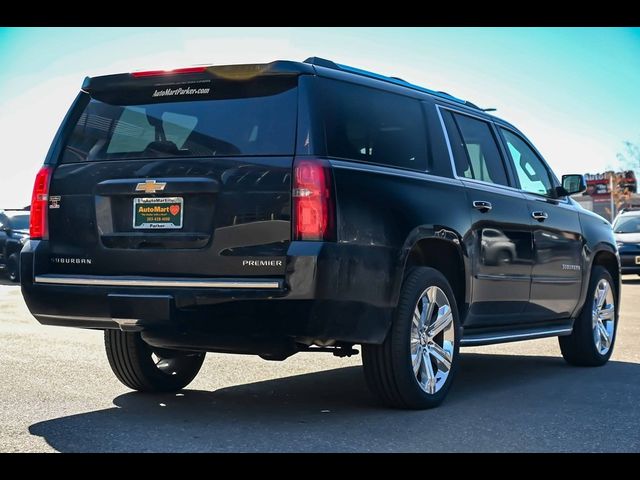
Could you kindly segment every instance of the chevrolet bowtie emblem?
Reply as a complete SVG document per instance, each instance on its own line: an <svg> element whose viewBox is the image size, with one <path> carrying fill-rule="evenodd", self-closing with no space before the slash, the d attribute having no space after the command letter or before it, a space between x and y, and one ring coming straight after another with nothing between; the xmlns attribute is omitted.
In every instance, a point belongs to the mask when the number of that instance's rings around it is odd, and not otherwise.
<svg viewBox="0 0 640 480"><path fill-rule="evenodd" d="M136 191L148 193L153 193L164 190L166 183L164 182L158 182L155 180L147 180L144 182L138 183L136 187Z"/></svg>

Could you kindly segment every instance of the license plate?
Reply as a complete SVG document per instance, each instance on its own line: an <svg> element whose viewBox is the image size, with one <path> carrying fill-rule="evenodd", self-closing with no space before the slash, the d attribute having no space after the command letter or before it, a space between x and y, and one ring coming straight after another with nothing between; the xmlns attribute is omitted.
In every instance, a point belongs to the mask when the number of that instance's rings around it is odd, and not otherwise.
<svg viewBox="0 0 640 480"><path fill-rule="evenodd" d="M133 229L181 229L183 222L183 197L171 197L153 198L137 197L133 199Z"/></svg>
<svg viewBox="0 0 640 480"><path fill-rule="evenodd" d="M635 263L638 265L640 265L640 256L636 256L635 259Z"/></svg>

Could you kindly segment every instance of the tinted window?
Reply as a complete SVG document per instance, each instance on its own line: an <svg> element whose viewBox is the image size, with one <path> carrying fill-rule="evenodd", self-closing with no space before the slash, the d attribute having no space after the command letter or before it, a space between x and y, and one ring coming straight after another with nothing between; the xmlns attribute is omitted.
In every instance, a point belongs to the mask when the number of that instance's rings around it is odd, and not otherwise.
<svg viewBox="0 0 640 480"><path fill-rule="evenodd" d="M507 145L508 150L516 170L521 189L528 192L548 196L552 195L552 183L547 169L543 162L531 148L517 135L505 129L501 129Z"/></svg>
<svg viewBox="0 0 640 480"><path fill-rule="evenodd" d="M489 123L466 116L443 111L446 126L450 136L450 140L455 159L457 176L467 178L504 185L508 185L507 175Z"/></svg>
<svg viewBox="0 0 640 480"><path fill-rule="evenodd" d="M188 98L154 95L155 90L111 93L91 99L74 128L64 152L62 163L143 158L192 157L258 155L290 155L294 152L297 106L297 92L295 79L276 82L271 80L214 84L210 94Z"/></svg>
<svg viewBox="0 0 640 480"><path fill-rule="evenodd" d="M614 224L613 228L615 233L636 233L640 232L640 216L634 216L630 217L619 217Z"/></svg>
<svg viewBox="0 0 640 480"><path fill-rule="evenodd" d="M328 156L344 158L403 168L423 171L427 170L427 151L425 123L421 105L418 100L369 88L337 81L322 79L322 104Z"/></svg>

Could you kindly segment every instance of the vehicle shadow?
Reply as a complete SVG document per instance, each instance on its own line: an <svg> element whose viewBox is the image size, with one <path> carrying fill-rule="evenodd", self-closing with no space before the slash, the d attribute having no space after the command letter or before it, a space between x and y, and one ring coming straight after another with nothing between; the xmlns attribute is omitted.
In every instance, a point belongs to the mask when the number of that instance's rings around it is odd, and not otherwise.
<svg viewBox="0 0 640 480"><path fill-rule="evenodd" d="M349 367L224 388L216 391L185 390L181 393L158 395L127 393L114 398L114 408L58 418L34 424L28 428L31 434L43 437L54 449L62 452L255 451L519 451L562 451L637 450L640 446L640 434L625 418L629 409L637 410L639 364L612 362L601 368L578 368L567 366L561 358L548 357L474 354L463 354L459 374L447 400L440 408L426 411L406 411L380 407L367 391L360 367ZM616 444L604 443L593 432L599 420L610 434L625 440Z"/></svg>
<svg viewBox="0 0 640 480"><path fill-rule="evenodd" d="M20 284L15 282L10 281L3 272L0 272L0 286L20 286Z"/></svg>

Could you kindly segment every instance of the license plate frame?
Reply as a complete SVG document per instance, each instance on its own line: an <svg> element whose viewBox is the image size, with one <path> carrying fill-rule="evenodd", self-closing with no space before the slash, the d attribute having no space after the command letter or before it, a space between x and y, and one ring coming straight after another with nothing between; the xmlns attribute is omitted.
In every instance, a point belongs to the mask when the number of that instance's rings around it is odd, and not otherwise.
<svg viewBox="0 0 640 480"><path fill-rule="evenodd" d="M177 230L183 228L184 206L184 201L183 197L134 197L132 204L133 210L133 215L132 224L134 229L161 230L168 229ZM154 210L147 212L141 212L138 207L145 205ZM176 206L180 211L173 213Z"/></svg>

